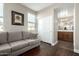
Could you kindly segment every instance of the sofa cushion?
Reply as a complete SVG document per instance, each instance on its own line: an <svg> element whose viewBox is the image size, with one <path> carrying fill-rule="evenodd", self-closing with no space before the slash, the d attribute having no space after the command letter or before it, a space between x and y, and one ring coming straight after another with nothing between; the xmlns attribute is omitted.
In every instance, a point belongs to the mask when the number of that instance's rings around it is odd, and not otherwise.
<svg viewBox="0 0 79 59"><path fill-rule="evenodd" d="M33 40L31 39L27 40L27 39L24 41L28 42L29 45L33 45L41 42L40 41L40 40L37 39Z"/></svg>
<svg viewBox="0 0 79 59"><path fill-rule="evenodd" d="M11 42L15 41L22 40L22 32L8 32L8 41Z"/></svg>
<svg viewBox="0 0 79 59"><path fill-rule="evenodd" d="M0 45L0 55L6 55L10 53L11 53L11 48L9 44L4 44Z"/></svg>
<svg viewBox="0 0 79 59"><path fill-rule="evenodd" d="M31 33L27 32L23 32L23 39L30 39L30 37Z"/></svg>
<svg viewBox="0 0 79 59"><path fill-rule="evenodd" d="M37 37L37 33L33 33L27 32L23 32L23 39L36 39Z"/></svg>
<svg viewBox="0 0 79 59"><path fill-rule="evenodd" d="M0 32L0 44L2 44L7 42L7 32Z"/></svg>
<svg viewBox="0 0 79 59"><path fill-rule="evenodd" d="M37 35L39 34L36 33L31 33L30 36L31 39L37 39Z"/></svg>
<svg viewBox="0 0 79 59"><path fill-rule="evenodd" d="M26 42L23 40L19 40L21 41L17 41L9 43L11 45L12 51L15 51L23 48L28 46L28 42L26 45Z"/></svg>

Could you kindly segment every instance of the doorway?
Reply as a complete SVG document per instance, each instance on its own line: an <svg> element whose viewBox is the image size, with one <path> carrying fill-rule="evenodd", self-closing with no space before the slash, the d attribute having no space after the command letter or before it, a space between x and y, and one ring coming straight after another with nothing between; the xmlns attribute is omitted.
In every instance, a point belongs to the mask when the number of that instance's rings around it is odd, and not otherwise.
<svg viewBox="0 0 79 59"><path fill-rule="evenodd" d="M54 10L55 14L54 12L55 18L55 26L56 24L55 29L56 29L58 44L59 42L61 47L62 46L73 51L74 46L72 45L74 44L73 40L74 36L73 37L74 33L74 6L69 6L65 7L67 6L63 7L57 8ZM62 44L64 45L61 45Z"/></svg>

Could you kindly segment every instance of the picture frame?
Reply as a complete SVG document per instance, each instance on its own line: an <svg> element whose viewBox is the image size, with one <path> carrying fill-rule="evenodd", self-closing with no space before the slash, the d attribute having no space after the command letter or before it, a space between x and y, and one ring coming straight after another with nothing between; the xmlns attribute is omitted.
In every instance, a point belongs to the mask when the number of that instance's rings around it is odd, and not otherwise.
<svg viewBox="0 0 79 59"><path fill-rule="evenodd" d="M12 25L22 25L23 27L24 23L24 14L14 11L11 12L12 20Z"/></svg>

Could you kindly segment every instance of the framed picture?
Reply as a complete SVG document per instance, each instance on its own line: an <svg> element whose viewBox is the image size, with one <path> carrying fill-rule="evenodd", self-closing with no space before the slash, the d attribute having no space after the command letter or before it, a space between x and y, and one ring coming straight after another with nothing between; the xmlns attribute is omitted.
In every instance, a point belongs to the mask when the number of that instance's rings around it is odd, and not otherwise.
<svg viewBox="0 0 79 59"><path fill-rule="evenodd" d="M14 11L11 12L12 16L12 25L24 25L24 14Z"/></svg>

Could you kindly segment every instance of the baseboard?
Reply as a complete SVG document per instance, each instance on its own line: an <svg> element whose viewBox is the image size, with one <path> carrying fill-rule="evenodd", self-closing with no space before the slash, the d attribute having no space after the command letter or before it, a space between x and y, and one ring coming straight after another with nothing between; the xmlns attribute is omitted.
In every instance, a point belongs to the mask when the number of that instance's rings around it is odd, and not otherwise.
<svg viewBox="0 0 79 59"><path fill-rule="evenodd" d="M41 41L51 45L51 46L55 46L58 42L57 40L55 43L49 43L41 40Z"/></svg>
<svg viewBox="0 0 79 59"><path fill-rule="evenodd" d="M58 42L57 40L56 42L51 44L53 46L55 46Z"/></svg>
<svg viewBox="0 0 79 59"><path fill-rule="evenodd" d="M40 41L50 45L52 44L44 41Z"/></svg>
<svg viewBox="0 0 79 59"><path fill-rule="evenodd" d="M79 50L78 49L74 49L75 54L76 53L79 53Z"/></svg>

